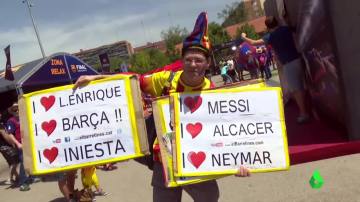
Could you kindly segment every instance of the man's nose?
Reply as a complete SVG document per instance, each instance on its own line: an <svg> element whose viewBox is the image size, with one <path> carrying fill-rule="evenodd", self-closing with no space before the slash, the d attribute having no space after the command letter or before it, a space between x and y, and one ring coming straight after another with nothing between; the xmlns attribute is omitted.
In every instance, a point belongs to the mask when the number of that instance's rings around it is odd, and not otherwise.
<svg viewBox="0 0 360 202"><path fill-rule="evenodd" d="M191 60L190 62L190 66L196 66L196 61L195 60Z"/></svg>

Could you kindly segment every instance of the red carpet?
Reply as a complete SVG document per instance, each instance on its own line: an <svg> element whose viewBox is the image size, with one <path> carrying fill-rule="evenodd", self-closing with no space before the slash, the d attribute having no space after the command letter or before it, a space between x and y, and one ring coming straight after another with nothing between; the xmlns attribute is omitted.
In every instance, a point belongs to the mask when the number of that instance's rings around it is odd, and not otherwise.
<svg viewBox="0 0 360 202"><path fill-rule="evenodd" d="M285 107L285 115L288 139L290 158L290 164L292 165L341 156L357 153L360 153L360 141L348 141L347 137L347 133L345 129L340 129L332 126L321 121L313 120L309 123L300 125L296 123L296 119L298 112L296 105L292 102L289 102Z"/></svg>

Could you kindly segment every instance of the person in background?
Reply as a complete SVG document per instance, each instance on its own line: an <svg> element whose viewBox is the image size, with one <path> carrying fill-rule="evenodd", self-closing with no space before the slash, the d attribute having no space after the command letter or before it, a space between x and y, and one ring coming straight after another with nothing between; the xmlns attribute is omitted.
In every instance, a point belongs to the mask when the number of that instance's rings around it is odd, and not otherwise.
<svg viewBox="0 0 360 202"><path fill-rule="evenodd" d="M19 163L20 163L18 151L15 138L12 134L7 133L4 123L2 113L0 113L0 151L3 156L7 162L9 166L10 170L10 176L8 180L7 179L7 184L11 185L15 185L17 180L18 180L19 175L16 168Z"/></svg>
<svg viewBox="0 0 360 202"><path fill-rule="evenodd" d="M122 64L121 62L120 68L120 72L123 73L128 72L128 65L127 64L123 62Z"/></svg>
<svg viewBox="0 0 360 202"><path fill-rule="evenodd" d="M266 49L267 51L267 58L269 69L271 65L272 66L274 71L275 70L277 69L276 64L274 60L273 50L272 49L271 45L268 45Z"/></svg>
<svg viewBox="0 0 360 202"><path fill-rule="evenodd" d="M264 70L265 72L264 67L265 69L266 56L265 58L263 52L262 54L262 50L261 48L257 48L256 51L256 57L259 63L259 71L262 79L264 79Z"/></svg>
<svg viewBox="0 0 360 202"><path fill-rule="evenodd" d="M266 61L264 66L264 70L266 78L266 79L270 79L272 76L272 74L270 68L271 62L271 58L269 57L269 53L267 53L271 50L268 50L264 45L262 48L262 52L264 55Z"/></svg>
<svg viewBox="0 0 360 202"><path fill-rule="evenodd" d="M223 79L224 83L225 84L223 85L230 84L233 82L232 78L228 75L229 65L225 62L224 62L222 67L221 68L221 75Z"/></svg>
<svg viewBox="0 0 360 202"><path fill-rule="evenodd" d="M263 46L262 49L263 55L264 53L265 61L266 61L264 66L264 70L266 79L270 79L272 76L272 74L270 68L270 64L268 54L268 52L265 46Z"/></svg>
<svg viewBox="0 0 360 202"><path fill-rule="evenodd" d="M259 62L258 61L255 55L249 50L246 52L247 60L247 69L249 72L252 80L253 79L258 79Z"/></svg>
<svg viewBox="0 0 360 202"><path fill-rule="evenodd" d="M116 167L115 163L107 163L109 164L100 165L102 166L97 166L98 169L102 169L104 171L111 171L117 169L117 165Z"/></svg>
<svg viewBox="0 0 360 202"><path fill-rule="evenodd" d="M234 65L236 72L237 70L238 80L240 81L244 80L243 72L245 69L245 65L243 64L245 64L239 56L239 55L236 51L234 54Z"/></svg>
<svg viewBox="0 0 360 202"><path fill-rule="evenodd" d="M6 128L7 132L14 135L15 137L15 144L17 145L19 152L18 152L20 164L19 173L19 181L18 183L20 187L20 191L28 191L30 190L29 181L30 183L30 178L28 178L25 172L25 170L23 160L22 141L20 131L19 110L18 105L19 104L15 103L10 107L9 106L8 111L11 116L12 114L12 117L8 120L6 124Z"/></svg>
<svg viewBox="0 0 360 202"><path fill-rule="evenodd" d="M109 194L107 193L100 187L97 175L96 174L96 167L94 166L88 166L90 167L85 167L81 169L81 176L82 184L84 189L88 189L91 191L92 191L92 187L94 186L96 190L94 193L95 195L100 196L105 196Z"/></svg>
<svg viewBox="0 0 360 202"><path fill-rule="evenodd" d="M58 185L59 189L63 195L66 200L67 201L72 202L76 201L75 199L74 192L75 182L77 170L71 170L73 171L69 171L57 173L55 175L58 181Z"/></svg>
<svg viewBox="0 0 360 202"><path fill-rule="evenodd" d="M239 81L244 80L245 80L244 77L243 71L246 70L248 70L247 64L248 62L248 56L246 54L242 54L241 49L242 51L243 46L241 43L235 52L235 62L236 66L235 67L237 71L239 77Z"/></svg>
<svg viewBox="0 0 360 202"><path fill-rule="evenodd" d="M251 39L246 37L246 33L242 33L242 38L247 42L253 45L261 45L265 44L271 46L275 52L278 60L282 64L285 78L292 93L297 105L299 109L299 114L297 118L297 123L305 123L310 120L310 116L307 110L305 103L305 91L303 83L304 72L302 66L302 62L299 54L296 48L292 33L288 26L279 26L276 18L272 16L267 16L265 22L265 23L269 31L262 39L256 40Z"/></svg>
<svg viewBox="0 0 360 202"><path fill-rule="evenodd" d="M232 58L230 58L225 62L227 63L229 67L227 73L231 78L232 80L232 82L236 82L238 78L237 72L235 68L234 61Z"/></svg>
<svg viewBox="0 0 360 202"><path fill-rule="evenodd" d="M257 55L258 55L259 67L261 75L262 80L263 79L265 78L267 80L272 76L271 73L271 72L268 66L268 60L267 56L266 49L265 47L259 47Z"/></svg>

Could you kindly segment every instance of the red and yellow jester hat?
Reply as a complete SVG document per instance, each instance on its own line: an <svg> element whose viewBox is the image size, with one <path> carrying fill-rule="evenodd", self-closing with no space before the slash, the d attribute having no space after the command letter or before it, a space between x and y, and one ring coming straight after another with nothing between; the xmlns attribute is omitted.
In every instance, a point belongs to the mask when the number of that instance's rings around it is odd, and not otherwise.
<svg viewBox="0 0 360 202"><path fill-rule="evenodd" d="M185 39L183 42L182 54L183 56L187 49L197 49L201 50L207 55L209 55L210 49L210 42L208 36L208 20L207 13L205 12L201 12L198 17L193 30L191 34L187 37Z"/></svg>

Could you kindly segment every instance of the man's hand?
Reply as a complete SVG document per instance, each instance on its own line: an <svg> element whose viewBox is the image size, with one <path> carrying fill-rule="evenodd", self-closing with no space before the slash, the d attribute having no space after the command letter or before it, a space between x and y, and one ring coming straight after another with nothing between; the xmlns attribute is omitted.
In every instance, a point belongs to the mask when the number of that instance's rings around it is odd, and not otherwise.
<svg viewBox="0 0 360 202"><path fill-rule="evenodd" d="M250 176L250 172L249 169L245 168L247 167L241 166L240 167L237 174L234 175L237 177L246 177Z"/></svg>
<svg viewBox="0 0 360 202"><path fill-rule="evenodd" d="M76 89L81 86L85 86L86 85L91 81L98 79L99 79L98 75L83 75L81 76L80 76L74 85L73 89L75 90Z"/></svg>
<svg viewBox="0 0 360 202"><path fill-rule="evenodd" d="M241 33L241 37L244 38L246 37L246 33Z"/></svg>

